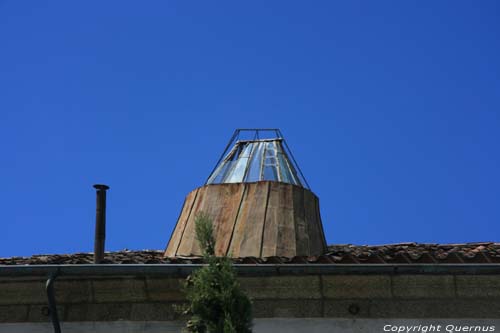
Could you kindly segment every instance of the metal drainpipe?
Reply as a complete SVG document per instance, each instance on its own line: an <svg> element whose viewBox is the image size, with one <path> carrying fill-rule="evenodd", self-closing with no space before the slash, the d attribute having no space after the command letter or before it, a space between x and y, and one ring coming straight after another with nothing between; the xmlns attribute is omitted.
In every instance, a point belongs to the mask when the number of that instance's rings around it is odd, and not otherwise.
<svg viewBox="0 0 500 333"><path fill-rule="evenodd" d="M94 254L94 263L99 264L103 261L104 257L105 244L106 218L106 192L109 188L109 186L100 184L97 184L93 186L96 190L96 224L95 231Z"/></svg>
<svg viewBox="0 0 500 333"><path fill-rule="evenodd" d="M49 310L49 314L51 318L55 333L61 333L61 329L57 311L57 306L54 291L54 283L56 279L59 274L59 268L51 273L46 283L46 290L48 298Z"/></svg>

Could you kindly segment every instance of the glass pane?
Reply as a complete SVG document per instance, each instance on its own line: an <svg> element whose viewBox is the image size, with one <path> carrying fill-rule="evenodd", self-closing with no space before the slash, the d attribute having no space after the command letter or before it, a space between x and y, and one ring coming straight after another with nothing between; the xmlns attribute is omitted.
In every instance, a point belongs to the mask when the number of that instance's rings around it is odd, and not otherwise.
<svg viewBox="0 0 500 333"><path fill-rule="evenodd" d="M233 169L227 177L228 178L224 181L230 183L242 182L244 177L252 145L247 143L244 147L243 151L242 151L240 156L239 156L237 161L234 161L235 165Z"/></svg>
<svg viewBox="0 0 500 333"><path fill-rule="evenodd" d="M256 147L255 147L251 161L249 165L250 170L248 172L246 181L251 182L259 181L261 177L260 176L262 161L262 155L263 151L264 143L260 142L256 143Z"/></svg>
<svg viewBox="0 0 500 333"><path fill-rule="evenodd" d="M240 155L243 148L243 145L239 144L238 144L235 149L235 151L230 158L233 162L234 161L239 158Z"/></svg>
<svg viewBox="0 0 500 333"><path fill-rule="evenodd" d="M266 142L266 157L276 156L276 149L275 142Z"/></svg>
<svg viewBox="0 0 500 333"><path fill-rule="evenodd" d="M292 164L288 161L287 161L293 181L292 183L298 185L302 186L302 185L301 181L300 181L296 171Z"/></svg>
<svg viewBox="0 0 500 333"><path fill-rule="evenodd" d="M239 150L241 150L240 146L235 146L224 158L207 182L208 184L213 183L219 183L223 182L224 177L227 172L230 168L232 164L232 162L237 156Z"/></svg>
<svg viewBox="0 0 500 333"><path fill-rule="evenodd" d="M272 166L266 166L264 169L264 175L263 180L277 181L278 179L277 175L277 171L276 167Z"/></svg>
<svg viewBox="0 0 500 333"><path fill-rule="evenodd" d="M258 141L238 141L233 148L222 161L207 182L208 184L221 183L253 182L265 180L268 181L278 181L302 186L306 183L298 173L294 163L290 159L283 146L283 142L279 140L271 141Z"/></svg>
<svg viewBox="0 0 500 333"><path fill-rule="evenodd" d="M252 151L254 144L255 143L249 142L247 143L245 143L245 148L244 146L243 152L242 152L240 157L250 157L250 155Z"/></svg>
<svg viewBox="0 0 500 333"><path fill-rule="evenodd" d="M273 157L267 157L265 160L265 165L267 166L269 165L276 166L277 162L276 163L276 159L273 155Z"/></svg>
<svg viewBox="0 0 500 333"><path fill-rule="evenodd" d="M281 158L279 163L283 165L281 166L286 169L286 174L289 180L289 183L297 185L302 186L302 182L300 181L296 171L293 165L289 159L282 146L281 141L278 145L278 151Z"/></svg>
<svg viewBox="0 0 500 333"><path fill-rule="evenodd" d="M221 183L225 172L230 163L231 162L222 162L222 163L218 168L213 174L207 183L211 184L212 183Z"/></svg>
<svg viewBox="0 0 500 333"><path fill-rule="evenodd" d="M290 174L287 164L284 157L282 153L279 153L278 156L279 160L279 164L281 179L281 181L286 183L290 183L294 184L293 179Z"/></svg>

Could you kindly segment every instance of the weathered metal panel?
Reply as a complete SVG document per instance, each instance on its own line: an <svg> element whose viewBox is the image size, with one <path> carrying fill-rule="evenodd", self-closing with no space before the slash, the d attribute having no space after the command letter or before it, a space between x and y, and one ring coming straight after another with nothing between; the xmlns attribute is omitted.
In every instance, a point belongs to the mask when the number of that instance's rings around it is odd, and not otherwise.
<svg viewBox="0 0 500 333"><path fill-rule="evenodd" d="M203 210L203 206L206 196L207 186L198 188L198 193L195 199L191 213L188 218L186 226L180 244L176 253L176 256L183 255L197 254L201 254L195 234L195 225L194 221L197 213Z"/></svg>
<svg viewBox="0 0 500 333"><path fill-rule="evenodd" d="M217 255L228 255L234 257L267 257L274 256L291 257L299 255L315 255L322 254L326 248L325 240L321 224L318 199L313 193L306 189L294 185L270 181L264 182L220 184L206 185L188 195L180 217L165 254L167 256L180 256L197 255L201 253L195 234L195 218L198 213L203 211L213 218Z"/></svg>
<svg viewBox="0 0 500 333"><path fill-rule="evenodd" d="M310 242L307 222L305 220L304 197L304 193L305 189L298 187L293 187L293 217L295 230L296 250L297 255L310 255L309 242Z"/></svg>
<svg viewBox="0 0 500 333"><path fill-rule="evenodd" d="M165 256L171 257L175 256L178 248L183 237L183 234L185 230L188 219L192 211L193 205L197 194L199 190L198 188L187 195L180 215L179 216L178 220L173 233L166 249Z"/></svg>
<svg viewBox="0 0 500 333"><path fill-rule="evenodd" d="M250 183L246 184L246 192L242 202L231 245L230 251L234 257L260 257L260 254L264 224L266 212L266 206L270 183L268 182L258 182L256 183Z"/></svg>
<svg viewBox="0 0 500 333"><path fill-rule="evenodd" d="M270 186L266 216L262 233L263 233L263 241L262 248L261 257L268 257L277 255L278 227L279 221L282 217L280 207L280 199L281 193L279 183L271 182Z"/></svg>
<svg viewBox="0 0 500 333"><path fill-rule="evenodd" d="M322 245L321 253L325 253L327 250L328 245L327 245L322 222L320 210L319 199L316 195L315 197L316 209L318 227L319 227L321 237Z"/></svg>
<svg viewBox="0 0 500 333"><path fill-rule="evenodd" d="M278 183L279 193L279 218L277 222L277 232L276 255L286 257L292 257L296 255L296 244L294 216L293 201L293 186L281 183Z"/></svg>
<svg viewBox="0 0 500 333"><path fill-rule="evenodd" d="M234 226L230 243L226 253L227 256L236 257L240 257L240 249L243 238L245 234L245 229L246 223L248 216L247 202L248 200L249 192L252 191L252 187L248 186L246 183L238 212ZM253 196L253 192L250 195L251 199Z"/></svg>
<svg viewBox="0 0 500 333"><path fill-rule="evenodd" d="M310 239L312 240L309 245L310 249L310 255L314 255L321 254L323 246L321 238L321 234L318 225L316 207L315 195L311 192L307 190L304 190L304 200L305 220L307 221L309 234Z"/></svg>
<svg viewBox="0 0 500 333"><path fill-rule="evenodd" d="M234 184L225 184L222 186L208 186L204 206L203 204L204 210L213 220L214 228L214 234L216 241L216 255L226 255L227 250L230 242L244 190L244 184L240 183L236 183Z"/></svg>

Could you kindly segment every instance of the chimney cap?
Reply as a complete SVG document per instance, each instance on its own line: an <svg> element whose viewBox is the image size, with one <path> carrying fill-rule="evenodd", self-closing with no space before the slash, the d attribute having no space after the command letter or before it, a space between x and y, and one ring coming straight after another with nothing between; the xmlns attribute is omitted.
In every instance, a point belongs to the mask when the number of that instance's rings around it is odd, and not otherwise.
<svg viewBox="0 0 500 333"><path fill-rule="evenodd" d="M95 184L92 186L96 189L101 190L108 190L109 188L109 186L102 184Z"/></svg>

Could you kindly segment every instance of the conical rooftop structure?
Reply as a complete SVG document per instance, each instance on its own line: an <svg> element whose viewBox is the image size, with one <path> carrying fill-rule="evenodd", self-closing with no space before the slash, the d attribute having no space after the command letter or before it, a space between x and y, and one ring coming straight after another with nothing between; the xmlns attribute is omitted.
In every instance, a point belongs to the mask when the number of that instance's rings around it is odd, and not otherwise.
<svg viewBox="0 0 500 333"><path fill-rule="evenodd" d="M297 171L297 169L290 159L284 147L282 138L275 138L272 139L237 140L231 151L230 151L218 165L207 181L208 184L232 183L266 181L274 181L287 183L305 187L306 182Z"/></svg>
<svg viewBox="0 0 500 333"><path fill-rule="evenodd" d="M261 257L278 256L287 257L317 255L324 253L327 248L321 221L318 198L311 192L307 183L281 133L278 129L238 129L233 135L217 164L204 185L188 194L165 253L165 257L188 256L201 254L195 235L194 219L199 212L206 213L213 218L216 243L216 254L237 257Z"/></svg>

